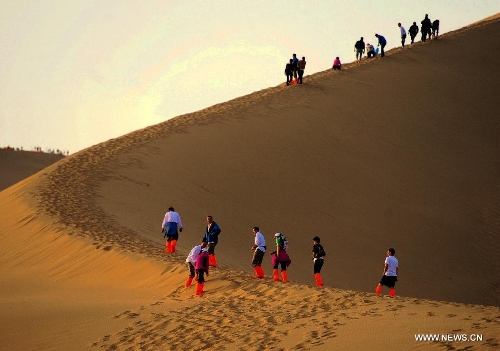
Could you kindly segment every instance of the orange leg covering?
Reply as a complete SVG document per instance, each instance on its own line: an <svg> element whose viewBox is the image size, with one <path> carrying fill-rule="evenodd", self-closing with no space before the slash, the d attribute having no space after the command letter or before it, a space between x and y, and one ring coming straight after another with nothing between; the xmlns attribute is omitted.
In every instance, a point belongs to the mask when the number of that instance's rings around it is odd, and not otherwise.
<svg viewBox="0 0 500 351"><path fill-rule="evenodd" d="M287 273L287 271L283 271L281 272L282 278L282 282L288 282Z"/></svg>
<svg viewBox="0 0 500 351"><path fill-rule="evenodd" d="M324 282L323 284L322 279L320 273L316 273L315 275L314 273L316 284L316 286L324 286Z"/></svg>
<svg viewBox="0 0 500 351"><path fill-rule="evenodd" d="M273 269L273 281L278 281L280 280L279 276L279 272L278 269Z"/></svg>

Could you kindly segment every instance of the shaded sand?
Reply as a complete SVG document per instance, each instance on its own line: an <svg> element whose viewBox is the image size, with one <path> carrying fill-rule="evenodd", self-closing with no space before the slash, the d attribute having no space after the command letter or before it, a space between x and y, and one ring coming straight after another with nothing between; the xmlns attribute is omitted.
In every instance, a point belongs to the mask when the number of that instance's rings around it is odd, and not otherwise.
<svg viewBox="0 0 500 351"><path fill-rule="evenodd" d="M83 150L0 192L0 305L0 345L7 350L184 350L207 349L234 350L355 350L391 348L397 350L496 350L500 345L500 278L498 234L500 227L500 126L498 121L500 76L497 59L488 53L498 51L500 44L489 40L500 32L499 16L405 50L391 50L386 58L346 65L342 72L328 71L305 77L303 86L271 88L168 121ZM251 226L259 225L270 242L275 231L282 231L290 241L290 283L251 280ZM205 214L210 213L224 230L216 251L221 266L211 271L203 298L193 297L194 289L183 287L187 272L183 263L188 251L203 235ZM371 294L380 276L385 250L395 246L401 270L396 299ZM185 225L177 254L165 256L159 227L166 207L175 205ZM322 271L326 287L314 288L310 255L313 235L320 235L328 254ZM417 342L414 334L435 334L455 337L480 335L481 341ZM270 258L266 256L265 272L270 275Z"/></svg>
<svg viewBox="0 0 500 351"><path fill-rule="evenodd" d="M16 151L12 149L0 149L0 191L34 174L48 166L60 160L64 156L57 154L42 153L25 151Z"/></svg>

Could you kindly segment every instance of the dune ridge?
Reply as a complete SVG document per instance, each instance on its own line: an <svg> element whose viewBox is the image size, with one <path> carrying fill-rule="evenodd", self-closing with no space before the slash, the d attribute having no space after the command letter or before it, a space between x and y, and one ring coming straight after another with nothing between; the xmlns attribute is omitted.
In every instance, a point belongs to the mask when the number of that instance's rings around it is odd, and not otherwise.
<svg viewBox="0 0 500 351"><path fill-rule="evenodd" d="M500 322L498 242L500 189L498 103L499 72L496 60L483 51L485 41L500 30L499 17L442 35L437 41L389 51L386 58L345 65L342 72L327 71L304 77L304 86L270 88L101 143L68 157L0 193L1 243L0 257L2 310L0 344L13 350L253 349L298 350L339 348L349 350L393 348L405 350L452 349L493 350L499 346L498 333ZM250 280L250 229L254 224L262 227L268 241L279 227L291 240L291 284ZM193 291L182 287L188 271L183 264L188 250L199 241L206 213L212 213L224 230L217 251L222 266L211 272L203 298L193 298ZM378 278L386 246L393 244L401 255L402 275L395 300L370 293ZM179 242L179 254L165 256L158 226L168 205L178 208L186 227ZM324 270L325 288L311 286L310 237L319 232L328 254ZM482 340L417 342L414 334L463 335L481 334ZM297 229L297 218L310 220L306 234ZM470 53L463 53L464 42L468 44ZM200 329L212 330L200 337Z"/></svg>

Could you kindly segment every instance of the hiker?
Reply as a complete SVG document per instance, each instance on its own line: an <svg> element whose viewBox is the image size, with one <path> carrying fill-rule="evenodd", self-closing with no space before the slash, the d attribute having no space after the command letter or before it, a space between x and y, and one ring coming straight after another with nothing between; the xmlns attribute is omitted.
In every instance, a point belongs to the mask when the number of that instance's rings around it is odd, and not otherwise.
<svg viewBox="0 0 500 351"><path fill-rule="evenodd" d="M289 63L286 64L285 71L284 71L287 78L286 82L287 86L289 86L291 81L292 81L293 77L293 69L292 58L291 60L290 58Z"/></svg>
<svg viewBox="0 0 500 351"><path fill-rule="evenodd" d="M304 71L306 66L306 62L305 57L301 57L303 58L297 62L298 76L298 84L302 84L302 82Z"/></svg>
<svg viewBox="0 0 500 351"><path fill-rule="evenodd" d="M407 34L405 28L400 24L402 23L398 23L398 27L400 28L401 40L402 47L404 48L405 44L405 42Z"/></svg>
<svg viewBox="0 0 500 351"><path fill-rule="evenodd" d="M411 44L414 44L414 40L419 31L419 27L417 26L416 22L413 22L412 27L411 25L409 29L409 33L411 40Z"/></svg>
<svg viewBox="0 0 500 351"><path fill-rule="evenodd" d="M256 274L255 274L254 278L260 278L260 279L264 278L264 271L262 267L262 263L266 247L265 239L263 235L260 231L259 227L252 227L252 231L255 237L254 240L254 244L251 249L253 251L252 264L254 268Z"/></svg>
<svg viewBox="0 0 500 351"><path fill-rule="evenodd" d="M207 225L205 233L205 238L207 239L208 245L209 265L212 267L217 267L217 262L216 257L214 251L215 247L218 243L218 237L221 233L221 229L217 223L213 221L213 217L210 215L208 215L206 221L207 219Z"/></svg>
<svg viewBox="0 0 500 351"><path fill-rule="evenodd" d="M380 294L382 291L382 286L386 286L390 289L388 294L392 297L395 296L395 285L397 281L398 271L398 261L395 257L395 252L394 248L389 248L386 254L386 258L384 264L383 275L380 281L375 290L376 294Z"/></svg>
<svg viewBox="0 0 500 351"><path fill-rule="evenodd" d="M276 247L276 251L271 253L272 257L271 261L273 266L273 281L280 281L279 275L279 271L278 267L281 267L281 274L283 282L288 282L287 271L287 267L292 263L286 250L288 243L281 233L275 233Z"/></svg>
<svg viewBox="0 0 500 351"><path fill-rule="evenodd" d="M367 57L370 58L375 57L376 55L375 49L373 45L369 43L367 43L366 46Z"/></svg>
<svg viewBox="0 0 500 351"><path fill-rule="evenodd" d="M324 286L324 284L320 275L321 269L324 263L324 257L326 253L323 247L320 243L320 239L317 235L313 238L313 242L312 255L314 264L313 268L316 285L317 286Z"/></svg>
<svg viewBox="0 0 500 351"><path fill-rule="evenodd" d="M170 253L175 253L176 249L177 239L178 241L179 232L182 232L183 228L181 219L178 213L176 213L173 207L169 207L165 215L164 219L162 223L162 233L164 234L164 238L166 238L166 245L165 252Z"/></svg>
<svg viewBox="0 0 500 351"><path fill-rule="evenodd" d="M339 57L336 57L334 61L333 62L332 69L335 70L341 70L341 63Z"/></svg>
<svg viewBox="0 0 500 351"><path fill-rule="evenodd" d="M432 22L432 37L435 39L439 38L438 37L439 31L439 27L440 21L437 19Z"/></svg>
<svg viewBox="0 0 500 351"><path fill-rule="evenodd" d="M296 80L297 78L298 69L297 65L299 60L294 52L292 59L293 71L293 76Z"/></svg>
<svg viewBox="0 0 500 351"><path fill-rule="evenodd" d="M200 244L193 247L187 257L186 262L190 272L188 278L186 282L185 287L190 287L195 276L196 271L195 270L197 259L202 250L203 249L207 247L207 242L206 238L203 238L201 243Z"/></svg>
<svg viewBox="0 0 500 351"><path fill-rule="evenodd" d="M428 17L428 14L426 14L424 20L421 21L421 41L424 42L426 41L426 38L428 34L431 30L432 25L431 21Z"/></svg>
<svg viewBox="0 0 500 351"><path fill-rule="evenodd" d="M195 267L198 278L197 282L196 291L195 295L202 295L204 291L204 281L205 283L204 274L209 276L209 263L208 248L202 248L200 253L197 258Z"/></svg>
<svg viewBox="0 0 500 351"><path fill-rule="evenodd" d="M355 43L354 50L356 54L356 59L357 61L361 60L362 56L365 51L365 44L363 40L363 37L361 37L360 40L359 40Z"/></svg>
<svg viewBox="0 0 500 351"><path fill-rule="evenodd" d="M378 46L382 47L381 48L381 57L383 57L385 56L384 49L387 43L386 39L382 35L376 34L375 33L375 37L379 38L378 39Z"/></svg>

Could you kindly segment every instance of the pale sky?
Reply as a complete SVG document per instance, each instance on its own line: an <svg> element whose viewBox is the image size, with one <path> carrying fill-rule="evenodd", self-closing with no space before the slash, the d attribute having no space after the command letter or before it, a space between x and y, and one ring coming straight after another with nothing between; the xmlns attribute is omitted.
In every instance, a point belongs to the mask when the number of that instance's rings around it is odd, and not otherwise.
<svg viewBox="0 0 500 351"><path fill-rule="evenodd" d="M388 42L387 49L398 46L401 40L397 23L401 22L407 30L414 20L419 25L427 12L431 20L440 19L440 33L449 32L500 12L500 0L416 0L410 1L402 0L258 1L80 0L0 0L0 147L9 146L32 150L34 146L76 152L88 147L185 113L191 112L285 82L284 66L294 52L307 58L306 75L329 69L336 55L345 63L355 60L353 45L362 35L366 42L376 43L375 32L384 35Z"/></svg>

